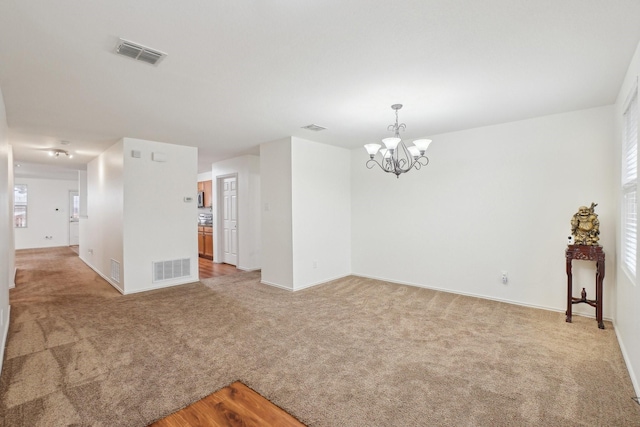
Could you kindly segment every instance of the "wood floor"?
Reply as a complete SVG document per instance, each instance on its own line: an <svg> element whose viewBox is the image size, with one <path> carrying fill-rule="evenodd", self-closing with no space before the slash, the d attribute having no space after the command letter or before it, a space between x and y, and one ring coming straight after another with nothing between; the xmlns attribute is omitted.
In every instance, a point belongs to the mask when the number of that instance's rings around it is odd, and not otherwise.
<svg viewBox="0 0 640 427"><path fill-rule="evenodd" d="M219 263L214 263L213 261L200 257L198 258L199 268L199 273L200 279L203 279L221 276L236 273L241 271L234 266L229 264Z"/></svg>
<svg viewBox="0 0 640 427"><path fill-rule="evenodd" d="M195 426L210 427L257 426L300 427L305 426L286 412L240 382L236 382L218 391L193 404L150 425L149 427L190 427Z"/></svg>

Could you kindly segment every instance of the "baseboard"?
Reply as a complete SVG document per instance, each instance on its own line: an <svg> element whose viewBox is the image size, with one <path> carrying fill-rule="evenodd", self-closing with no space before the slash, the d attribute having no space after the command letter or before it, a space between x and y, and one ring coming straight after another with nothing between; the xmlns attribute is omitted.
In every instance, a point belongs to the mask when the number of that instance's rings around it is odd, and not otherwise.
<svg viewBox="0 0 640 427"><path fill-rule="evenodd" d="M18 271L17 267L15 268L14 269L14 273L13 278L10 284L9 285L9 289L12 289L16 287L16 283L15 285L17 275L17 271Z"/></svg>
<svg viewBox="0 0 640 427"><path fill-rule="evenodd" d="M122 294L127 295L138 293L161 289L177 286L198 282L200 280L192 278L189 278L189 280L176 283L162 284L145 288L133 290L134 291L127 291Z"/></svg>
<svg viewBox="0 0 640 427"><path fill-rule="evenodd" d="M400 281L393 279L391 279L354 273L352 275L354 276L378 280L390 283L398 284L422 288L444 292L489 300L538 309L562 313L567 309L527 303L524 302L500 298L477 294L430 286L409 282ZM580 316L595 319L595 314L579 313L573 311L573 316ZM603 320L612 321L612 318L603 316Z"/></svg>
<svg viewBox="0 0 640 427"><path fill-rule="evenodd" d="M257 271L261 270L261 267L252 268L248 268L244 267L236 266L237 269L246 272Z"/></svg>
<svg viewBox="0 0 640 427"><path fill-rule="evenodd" d="M263 284L274 287L292 292L293 292L293 289L287 287L274 283L262 280L261 279L260 283Z"/></svg>
<svg viewBox="0 0 640 427"><path fill-rule="evenodd" d="M127 295L154 290L187 284L197 282L199 281L199 277L191 277L187 280L174 283L167 283L135 290L133 291L126 291L119 286L119 285L94 267L84 259L80 255L80 259L95 272L106 281L110 284L123 295Z"/></svg>
<svg viewBox="0 0 640 427"><path fill-rule="evenodd" d="M298 287L294 288L293 291L297 291L302 290L319 285L321 285L329 282L347 277L351 275L352 274L345 274L347 275L336 276L338 277L331 278L316 282L308 284Z"/></svg>
<svg viewBox="0 0 640 427"><path fill-rule="evenodd" d="M343 275L308 284L293 289L288 287L287 287L274 283L262 280L260 283L293 292L295 292L319 285L325 284L329 282L350 276L352 274Z"/></svg>
<svg viewBox="0 0 640 427"><path fill-rule="evenodd" d="M0 352L0 373L2 372L4 357L5 348L7 343L8 332L10 320L10 314L11 306L9 305L7 309L6 322L4 323L4 327L2 333L1 345Z"/></svg>
<svg viewBox="0 0 640 427"><path fill-rule="evenodd" d="M124 290L120 288L120 286L94 267L94 266L81 256L79 256L80 260L81 260L89 267L107 282L122 294L124 295L125 294Z"/></svg>
<svg viewBox="0 0 640 427"><path fill-rule="evenodd" d="M618 332L618 327L617 329L616 325L614 321L614 330L616 334L617 340L620 348L629 374L635 391L635 396L640 396L640 383L637 378L634 371L627 352L626 348L622 339Z"/></svg>

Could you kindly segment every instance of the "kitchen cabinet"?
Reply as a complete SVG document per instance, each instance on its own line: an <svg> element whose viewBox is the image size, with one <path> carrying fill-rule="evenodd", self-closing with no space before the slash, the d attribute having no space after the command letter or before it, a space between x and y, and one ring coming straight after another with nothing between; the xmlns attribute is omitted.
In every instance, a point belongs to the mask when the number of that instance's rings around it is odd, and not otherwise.
<svg viewBox="0 0 640 427"><path fill-rule="evenodd" d="M198 252L199 256L203 256L204 254L204 236L203 227L198 226Z"/></svg>
<svg viewBox="0 0 640 427"><path fill-rule="evenodd" d="M213 227L209 226L198 226L198 248L199 256L205 258L209 259L213 259Z"/></svg>
<svg viewBox="0 0 640 427"><path fill-rule="evenodd" d="M212 207L212 182L213 181L210 180L206 181L202 181L198 182L198 192L203 192L204 194L204 207Z"/></svg>
<svg viewBox="0 0 640 427"><path fill-rule="evenodd" d="M204 257L209 259L213 259L213 228L211 227L203 227L205 228L204 237Z"/></svg>

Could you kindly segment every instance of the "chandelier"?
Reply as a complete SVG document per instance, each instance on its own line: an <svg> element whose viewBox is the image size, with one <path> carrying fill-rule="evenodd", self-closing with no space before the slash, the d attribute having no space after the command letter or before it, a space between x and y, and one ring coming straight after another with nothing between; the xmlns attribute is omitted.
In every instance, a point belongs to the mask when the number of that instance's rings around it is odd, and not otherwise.
<svg viewBox="0 0 640 427"><path fill-rule="evenodd" d="M400 131L404 131L406 127L405 123L398 124L398 110L402 108L402 104L395 104L390 107L395 110L396 120L395 124L389 125L388 131L394 131L394 137L386 138L382 140L386 148L381 148L381 144L366 144L364 146L370 157L366 164L367 168L370 169L377 165L385 172L395 174L398 179L401 174L414 169L418 170L429 163L429 159L425 155L426 150L432 141L428 139L420 139L413 141L413 145L407 147L400 137ZM380 161L375 157L378 152L381 154Z"/></svg>

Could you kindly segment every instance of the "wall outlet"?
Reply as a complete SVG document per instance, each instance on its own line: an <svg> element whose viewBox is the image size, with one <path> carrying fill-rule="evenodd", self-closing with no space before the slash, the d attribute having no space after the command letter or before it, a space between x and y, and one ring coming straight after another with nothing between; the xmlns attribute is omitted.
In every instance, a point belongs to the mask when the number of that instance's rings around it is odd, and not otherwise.
<svg viewBox="0 0 640 427"><path fill-rule="evenodd" d="M507 284L508 282L508 275L507 271L502 271L501 274L501 280L503 284Z"/></svg>
<svg viewBox="0 0 640 427"><path fill-rule="evenodd" d="M93 253L93 249L88 249L88 251L87 252L92 255Z"/></svg>
<svg viewBox="0 0 640 427"><path fill-rule="evenodd" d="M317 260L314 260L313 263L313 268L316 269L317 267Z"/></svg>

